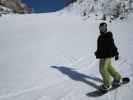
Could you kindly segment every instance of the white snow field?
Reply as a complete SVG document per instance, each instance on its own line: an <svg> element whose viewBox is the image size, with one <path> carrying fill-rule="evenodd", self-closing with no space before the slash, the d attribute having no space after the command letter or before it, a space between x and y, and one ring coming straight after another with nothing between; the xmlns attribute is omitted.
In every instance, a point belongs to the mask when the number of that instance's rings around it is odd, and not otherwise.
<svg viewBox="0 0 133 100"><path fill-rule="evenodd" d="M120 72L124 76L130 77L131 81L129 84L124 85L119 88L101 96L96 95L94 91L96 91L98 85L102 84L101 79L99 72L98 60L95 59L94 53L96 49L96 44L97 38L99 34L98 26L101 21L95 20L91 18L85 21L82 17L72 15L64 14L48 13L50 14L41 14L19 15L8 15L0 17L0 100L132 100L133 96L133 46L133 23L132 16L127 20L123 22L117 20L112 22L113 23L108 23L108 27L114 34L115 42L119 50L120 54L120 58L117 62L113 60L113 64Z"/></svg>

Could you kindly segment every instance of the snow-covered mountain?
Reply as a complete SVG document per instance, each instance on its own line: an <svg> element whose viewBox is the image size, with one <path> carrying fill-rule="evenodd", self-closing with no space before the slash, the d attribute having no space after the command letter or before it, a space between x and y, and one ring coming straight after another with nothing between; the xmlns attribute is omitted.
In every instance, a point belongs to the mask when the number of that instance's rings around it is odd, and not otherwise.
<svg viewBox="0 0 133 100"><path fill-rule="evenodd" d="M70 6L64 9L69 12L70 14L70 12L75 13L79 15L90 17L91 15L92 14L101 19L106 20L106 18L110 18L111 20L114 19L118 18L123 19L127 17L130 13L133 13L133 0L77 0L77 1L69 5Z"/></svg>
<svg viewBox="0 0 133 100"><path fill-rule="evenodd" d="M1 5L0 6L0 16L3 14L7 14L12 13L14 12L10 9Z"/></svg>
<svg viewBox="0 0 133 100"><path fill-rule="evenodd" d="M82 16L69 15L66 13L62 15L55 13L49 13L47 14L39 14L13 15L8 15L0 18L0 100L132 100L133 96L133 59L133 27L132 29L133 24L132 15L130 17L127 21L122 22L118 20L108 23L109 30L113 32L116 43L119 49L120 55L120 59L116 63L114 60L113 65L118 69L120 73L124 76L130 77L131 81L129 84L121 86L121 87L102 96L97 96L94 91L98 90L96 87L102 84L101 77L98 70L99 70L98 61L94 56L94 52L96 49L96 44L97 38L99 34L98 26L101 21L91 18L85 21L84 21Z"/></svg>
<svg viewBox="0 0 133 100"><path fill-rule="evenodd" d="M25 4L20 1L22 0L0 0L0 13L8 13L6 12L11 13L9 12L22 14L27 13L31 13L32 11L32 9L28 6ZM9 10L10 8L10 12ZM7 9L8 9L8 10L7 11Z"/></svg>

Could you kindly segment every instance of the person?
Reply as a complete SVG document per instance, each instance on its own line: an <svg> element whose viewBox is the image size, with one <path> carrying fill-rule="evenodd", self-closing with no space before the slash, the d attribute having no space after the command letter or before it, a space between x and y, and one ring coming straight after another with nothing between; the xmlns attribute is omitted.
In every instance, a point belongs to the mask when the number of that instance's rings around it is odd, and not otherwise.
<svg viewBox="0 0 133 100"><path fill-rule="evenodd" d="M116 85L120 85L122 81L122 77L119 72L117 72L115 68L112 65L112 59L114 56L116 61L117 60L119 59L119 53L117 48L114 42L113 36L112 32L108 31L107 27L107 23L103 22L102 24L101 22L99 26L100 34L97 41L97 49L95 53L96 58L99 59L99 70L101 75L103 79L103 85L102 85L99 87L103 90L107 90L111 89L111 88L113 84ZM113 82L112 80L113 77Z"/></svg>

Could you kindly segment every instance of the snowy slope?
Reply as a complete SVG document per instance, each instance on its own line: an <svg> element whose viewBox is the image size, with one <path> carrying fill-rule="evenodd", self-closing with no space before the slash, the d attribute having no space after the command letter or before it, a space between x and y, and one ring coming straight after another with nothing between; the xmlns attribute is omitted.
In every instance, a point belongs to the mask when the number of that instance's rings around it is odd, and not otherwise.
<svg viewBox="0 0 133 100"><path fill-rule="evenodd" d="M98 34L98 26L101 21L96 21L92 19L85 21L81 17L77 16L71 16L66 14L60 15L53 13L45 14L17 15L10 15L4 16L0 18L0 100L94 100L92 99L101 100L132 100L133 84L132 80L133 78L133 57L132 53L133 49L133 32L132 25L133 27L133 22L132 18L127 21L123 22L116 21L112 23L109 23L109 29L114 33L115 41L119 49L121 56L120 60L118 62L114 62L114 64L123 76L128 76L132 79L130 83L122 87L103 96L98 97L90 95L95 91L97 86L101 84L101 77L98 71L98 60L96 60L94 56L94 52L96 49L96 42Z"/></svg>
<svg viewBox="0 0 133 100"><path fill-rule="evenodd" d="M76 0L76 2L72 3L67 7L66 7L61 11L62 13L65 12L65 13L67 12L73 14L89 17L90 17L92 14L94 18L95 17L99 19L104 19L102 20L111 19L109 20L119 19L124 20L122 19L127 18L130 13L133 13L133 0Z"/></svg>

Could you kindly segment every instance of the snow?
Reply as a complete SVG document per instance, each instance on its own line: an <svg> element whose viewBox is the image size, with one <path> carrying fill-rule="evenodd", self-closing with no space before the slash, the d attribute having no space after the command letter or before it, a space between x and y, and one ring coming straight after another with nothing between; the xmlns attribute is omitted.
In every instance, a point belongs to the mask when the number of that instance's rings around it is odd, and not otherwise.
<svg viewBox="0 0 133 100"><path fill-rule="evenodd" d="M0 16L4 14L12 14L14 12L12 10L8 8L1 5L0 6Z"/></svg>
<svg viewBox="0 0 133 100"><path fill-rule="evenodd" d="M67 7L66 7L62 10L61 11L62 13L66 13L67 12L73 14L89 17L92 15L94 15L94 17L100 19L105 19L103 20L108 19L112 20L115 19L120 19L127 18L129 14L133 12L133 0L75 0L77 1L71 4Z"/></svg>
<svg viewBox="0 0 133 100"><path fill-rule="evenodd" d="M130 83L119 88L102 96L96 97L90 96L91 93L96 90L96 87L101 84L101 77L98 70L98 60L95 59L94 52L96 49L96 41L99 34L98 26L101 21L96 20L92 18L85 20L82 17L73 15L66 14L48 13L48 14L12 15L3 15L0 19L0 100L94 100L92 99L101 100L132 100L133 82L132 83L133 75L133 57L132 53L133 49L133 37L132 33L133 31L132 27L133 23L132 17L125 21L121 22L117 20L112 22L113 23L108 23L110 29L114 34L115 41L119 49L121 55L120 60L116 62L114 60L113 62L116 67L121 73L123 76L127 76L131 78L131 82Z"/></svg>

